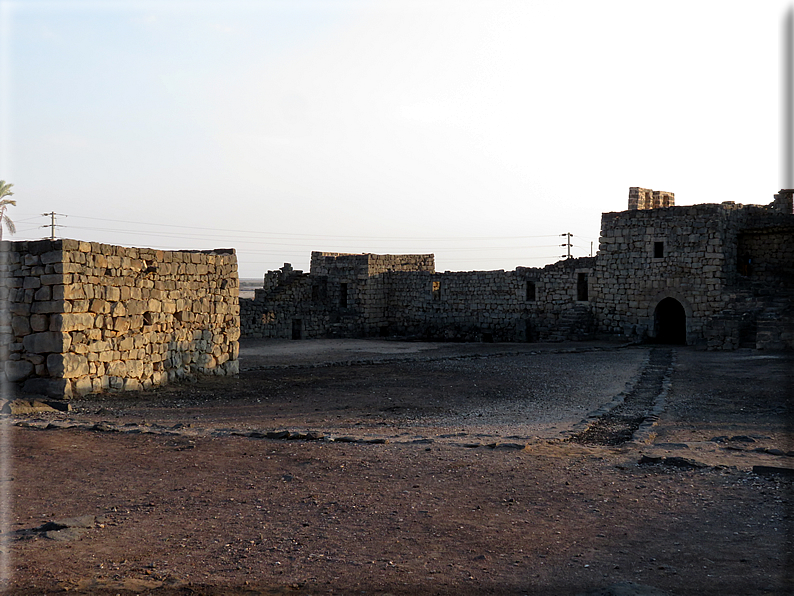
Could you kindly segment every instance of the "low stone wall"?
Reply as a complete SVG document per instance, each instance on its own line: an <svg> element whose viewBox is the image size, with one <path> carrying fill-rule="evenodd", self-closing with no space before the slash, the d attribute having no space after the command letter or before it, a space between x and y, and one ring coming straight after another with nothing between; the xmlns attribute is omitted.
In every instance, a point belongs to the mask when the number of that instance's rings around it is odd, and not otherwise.
<svg viewBox="0 0 794 596"><path fill-rule="evenodd" d="M61 397L111 390L138 390L196 374L234 374L238 372L239 306L236 256L233 250L176 252L122 247L67 239L2 243L2 285L0 295L3 305L0 335L6 379L20 385L25 392Z"/></svg>

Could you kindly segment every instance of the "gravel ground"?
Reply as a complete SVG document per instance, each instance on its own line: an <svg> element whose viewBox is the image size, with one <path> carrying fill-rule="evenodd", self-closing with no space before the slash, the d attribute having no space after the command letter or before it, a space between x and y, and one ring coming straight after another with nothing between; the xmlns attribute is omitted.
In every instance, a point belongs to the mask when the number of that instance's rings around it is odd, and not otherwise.
<svg viewBox="0 0 794 596"><path fill-rule="evenodd" d="M758 595L794 593L791 396L794 354L707 353L676 347L671 381L660 413L636 433L645 438L618 446L580 445L564 439L617 409L626 387L638 386L651 348L611 349L607 346L465 345L402 351L394 345L338 351L313 348L292 365L285 353L250 356L251 368L235 379L215 378L132 396L95 396L75 402L73 411L15 417L7 436L13 446L12 477L8 482L12 576L7 593L31 595L67 593L181 595L449 594L635 596L727 594Z"/></svg>

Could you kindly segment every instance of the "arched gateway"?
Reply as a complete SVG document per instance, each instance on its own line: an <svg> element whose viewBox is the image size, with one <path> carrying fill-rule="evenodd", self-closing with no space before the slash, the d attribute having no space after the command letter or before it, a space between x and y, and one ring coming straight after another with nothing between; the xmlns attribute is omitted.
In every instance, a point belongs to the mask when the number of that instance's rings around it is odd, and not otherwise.
<svg viewBox="0 0 794 596"><path fill-rule="evenodd" d="M659 343L669 344L686 345L686 313L682 304L674 298L668 297L659 302L654 312L654 322L655 340Z"/></svg>

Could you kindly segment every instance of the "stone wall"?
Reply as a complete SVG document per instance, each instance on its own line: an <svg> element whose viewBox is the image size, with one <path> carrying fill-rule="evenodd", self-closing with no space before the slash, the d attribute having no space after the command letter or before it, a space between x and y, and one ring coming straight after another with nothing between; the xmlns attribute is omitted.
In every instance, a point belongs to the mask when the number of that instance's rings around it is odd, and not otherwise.
<svg viewBox="0 0 794 596"><path fill-rule="evenodd" d="M313 253L311 274L296 273L287 263L282 269L266 273L264 288L257 290L254 300L240 300L243 333L249 337L276 338L295 338L402 336L441 340L490 341L518 341L580 339L593 332L592 311L587 298L580 299L580 276L585 276L585 284L595 262L595 258L569 259L541 269L520 268L514 271L435 272L433 255L393 255Z"/></svg>
<svg viewBox="0 0 794 596"><path fill-rule="evenodd" d="M198 374L235 374L238 370L239 309L236 255L233 250L176 252L115 246L68 240L2 243L3 313L0 330L6 379L20 385L25 392L61 397L104 391L145 389L173 380Z"/></svg>
<svg viewBox="0 0 794 596"><path fill-rule="evenodd" d="M563 260L543 268L518 268L514 271L435 272L432 255L391 255L312 253L311 273L293 272L290 266L266 274L264 287L253 301L241 301L244 333L253 337L356 337L396 335L440 340L549 341L588 338L595 334L700 345L712 349L732 349L742 346L768 348L781 345L794 348L790 325L794 315L794 190L781 190L770 205L710 204L675 207L673 193L634 187L629 192L629 210L603 214L599 252L596 257Z"/></svg>
<svg viewBox="0 0 794 596"><path fill-rule="evenodd" d="M780 280L788 280L790 284L794 285L794 227L770 227L766 228L741 230L738 237L738 256L737 267L740 274L749 277L771 281Z"/></svg>
<svg viewBox="0 0 794 596"><path fill-rule="evenodd" d="M629 210L641 210L671 207L675 205L674 193L663 191L658 191L637 187L630 187L628 207Z"/></svg>
<svg viewBox="0 0 794 596"><path fill-rule="evenodd" d="M593 295L595 314L601 332L622 334L635 339L654 338L658 334L657 305L667 297L681 304L686 315L686 340L688 344L706 343L715 348L718 336L726 339L723 348L735 348L742 340L735 335L742 326L730 320L749 285L746 253L751 254L754 269L779 276L782 271L791 267L791 261L784 263L791 251L791 216L774 207L725 203L675 207L667 209L635 210L603 214L600 245L593 280ZM756 315L748 306L745 318Z"/></svg>

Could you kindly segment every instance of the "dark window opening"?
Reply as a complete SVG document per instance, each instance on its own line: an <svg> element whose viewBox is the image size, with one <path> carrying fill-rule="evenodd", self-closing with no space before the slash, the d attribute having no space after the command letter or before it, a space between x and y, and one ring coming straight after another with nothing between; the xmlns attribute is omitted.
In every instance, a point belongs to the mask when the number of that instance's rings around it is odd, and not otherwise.
<svg viewBox="0 0 794 596"><path fill-rule="evenodd" d="M534 281L526 281L526 301L536 301L536 286Z"/></svg>
<svg viewBox="0 0 794 596"><path fill-rule="evenodd" d="M686 313L681 303L675 299L668 297L659 302L654 313L655 339L657 343L681 345L686 345Z"/></svg>
<svg viewBox="0 0 794 596"><path fill-rule="evenodd" d="M432 300L436 301L440 300L441 296L441 281L432 281Z"/></svg>
<svg viewBox="0 0 794 596"><path fill-rule="evenodd" d="M534 332L532 324L530 320L525 320L525 328L526 342L530 342L534 341Z"/></svg>
<svg viewBox="0 0 794 596"><path fill-rule="evenodd" d="M482 335L482 342L487 343L492 343L494 342L493 333L489 332L484 332Z"/></svg>
<svg viewBox="0 0 794 596"><path fill-rule="evenodd" d="M588 273L578 273L577 278L577 301L588 301Z"/></svg>
<svg viewBox="0 0 794 596"><path fill-rule="evenodd" d="M654 258L664 258L664 242L654 242Z"/></svg>
<svg viewBox="0 0 794 596"><path fill-rule="evenodd" d="M327 296L327 280L321 280L312 284L311 291L311 298L313 302L322 302L326 300Z"/></svg>
<svg viewBox="0 0 794 596"><path fill-rule="evenodd" d="M342 308L347 308L348 304L348 283L340 283L340 289L339 306Z"/></svg>
<svg viewBox="0 0 794 596"><path fill-rule="evenodd" d="M292 322L292 340L298 340L302 339L302 319L294 319Z"/></svg>

